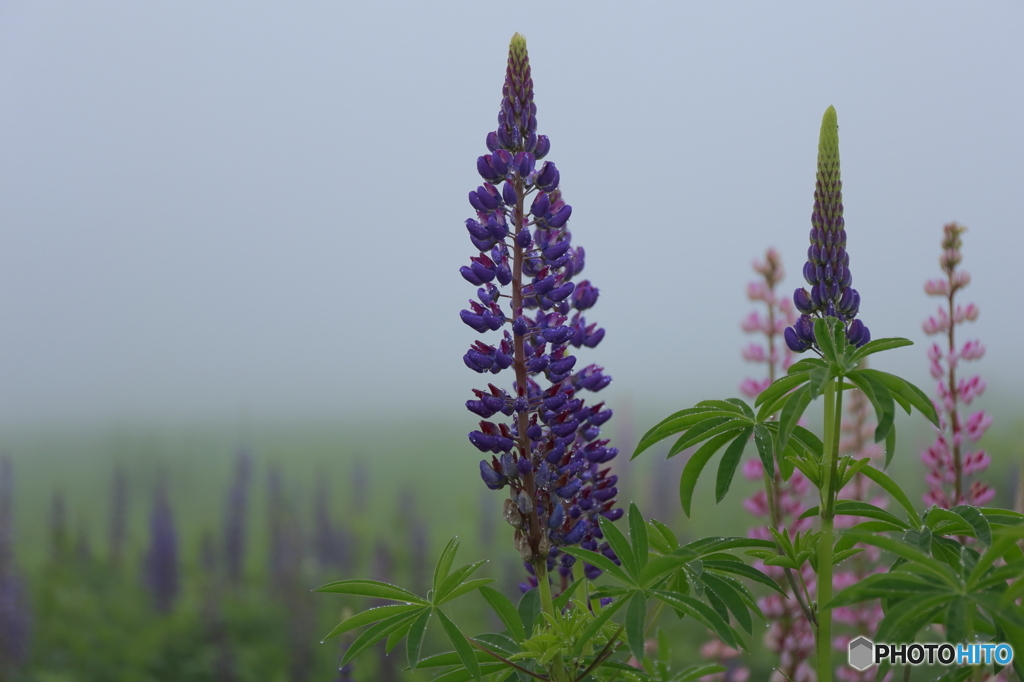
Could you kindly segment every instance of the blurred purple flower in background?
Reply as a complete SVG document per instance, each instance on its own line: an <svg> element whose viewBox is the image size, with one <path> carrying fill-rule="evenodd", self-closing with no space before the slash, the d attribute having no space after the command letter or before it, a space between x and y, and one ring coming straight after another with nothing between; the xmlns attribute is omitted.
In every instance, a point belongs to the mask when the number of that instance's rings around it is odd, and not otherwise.
<svg viewBox="0 0 1024 682"><path fill-rule="evenodd" d="M5 456L0 459L0 679L13 679L17 671L29 660L33 620L31 604L26 584L16 565L13 550L14 533L13 520L14 502L13 498L14 484L13 466L10 459Z"/></svg>
<svg viewBox="0 0 1024 682"><path fill-rule="evenodd" d="M248 503L252 463L251 453L246 448L240 448L236 454L234 475L226 505L224 533L224 556L228 580L235 584L240 583L245 569L245 551L248 520Z"/></svg>
<svg viewBox="0 0 1024 682"><path fill-rule="evenodd" d="M150 518L150 544L143 561L143 581L150 593L157 611L166 614L172 610L180 589L179 570L178 537L172 512L168 498L166 480L162 474L156 486Z"/></svg>
<svg viewBox="0 0 1024 682"><path fill-rule="evenodd" d="M933 343L928 353L931 374L937 381L937 398L934 402L940 417L940 428L932 445L920 454L929 471L925 479L930 488L923 498L926 504L949 508L961 504L983 506L995 496L995 489L975 479L968 488L970 478L986 469L990 463L990 457L984 450L966 451L968 444L979 440L992 423L991 416L980 410L965 417L960 411L985 391L986 383L977 375L967 378L957 376L959 363L977 360L984 356L985 348L978 340L968 340L958 347L955 335L956 327L978 319L979 309L973 302L966 305L955 303L956 294L971 282L970 273L957 269L961 261L962 235L966 228L956 223L945 225L940 262L945 278L927 281L925 291L930 295L946 299L934 317L929 317L922 326L926 334L943 336L946 344Z"/></svg>

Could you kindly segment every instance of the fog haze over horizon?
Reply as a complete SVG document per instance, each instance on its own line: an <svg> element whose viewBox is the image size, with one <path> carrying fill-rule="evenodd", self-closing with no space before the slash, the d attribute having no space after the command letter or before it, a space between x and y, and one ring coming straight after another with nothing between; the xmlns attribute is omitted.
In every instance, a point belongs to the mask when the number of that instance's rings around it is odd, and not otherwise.
<svg viewBox="0 0 1024 682"><path fill-rule="evenodd" d="M995 394L1016 400L992 411L1019 417L1024 394L1021 189L1024 185L1024 6L1010 2L973 6L948 2L756 5L653 3L641 5L523 3L518 17L501 4L292 5L188 2L172 4L10 2L0 10L0 421L0 428L143 422L392 418L450 410L456 418L474 386L511 383L511 375L478 376L460 358L476 336L457 316L475 290L457 272L475 254L462 222L473 213L465 196L481 182L474 163L496 121L508 40L518 30L528 39L541 133L548 134L572 216L573 241L587 249L586 277L602 291L589 319L608 329L600 347L579 353L581 365L598 362L616 379L601 397L639 412L662 401L665 414L693 397L727 397L748 372L739 350L753 339L740 331L752 261L773 245L784 256L786 295L802 283L820 119L829 104L838 109L849 254L863 318L874 336L908 336L918 345L887 354L876 363L932 390L921 323L939 304L924 294L923 281L937 276L942 225L953 220L966 224L963 267L974 275L961 300L978 302L982 314L959 338L980 338L989 352L975 367Z"/></svg>

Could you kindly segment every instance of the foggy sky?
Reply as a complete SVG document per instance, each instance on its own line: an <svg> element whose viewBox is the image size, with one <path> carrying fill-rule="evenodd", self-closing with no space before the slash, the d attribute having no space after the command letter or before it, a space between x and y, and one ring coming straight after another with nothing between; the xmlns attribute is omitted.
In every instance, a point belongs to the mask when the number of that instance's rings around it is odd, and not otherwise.
<svg viewBox="0 0 1024 682"><path fill-rule="evenodd" d="M962 301L977 301L982 316L961 338L982 338L989 354L977 367L993 390L1024 398L1021 189L1024 184L1024 5L999 3L654 3L632 9L605 3L457 3L7 2L0 11L0 420L6 427L126 421L385 417L457 411L480 381L460 360L475 335L457 316L474 290L457 273L474 252L462 223L472 212L465 195L481 182L474 165L496 120L509 36L518 30L528 37L541 133L549 134L572 215L573 241L587 248L586 276L602 291L589 317L608 329L601 347L580 354L581 363L598 362L616 379L606 397L667 412L693 397L727 397L749 370L739 357L751 260L775 245L788 266L787 293L797 286L807 244L819 124L827 105L838 108L850 268L873 336L907 336L920 345L887 354L877 367L898 371L931 392L920 323L939 303L923 294L922 281L937 276L942 225L953 219L967 225L963 266L975 276Z"/></svg>

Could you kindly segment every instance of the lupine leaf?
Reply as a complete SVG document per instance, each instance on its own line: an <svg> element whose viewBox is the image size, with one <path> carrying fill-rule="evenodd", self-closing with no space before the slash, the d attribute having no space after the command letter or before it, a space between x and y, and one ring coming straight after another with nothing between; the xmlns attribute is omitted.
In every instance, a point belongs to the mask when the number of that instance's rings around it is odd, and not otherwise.
<svg viewBox="0 0 1024 682"><path fill-rule="evenodd" d="M922 524L921 519L910 500L898 485L885 473L871 466L867 466L859 472L877 484L892 496L907 513L911 524L918 527Z"/></svg>
<svg viewBox="0 0 1024 682"><path fill-rule="evenodd" d="M937 577L955 588L959 586L959 579L948 565L926 555L916 548L912 547L901 541L885 537L858 531L847 531L844 535L858 542L875 545L880 548L891 552L907 560L914 562L924 570Z"/></svg>
<svg viewBox="0 0 1024 682"><path fill-rule="evenodd" d="M578 588L586 579L581 577L568 586L558 597L553 600L553 604L556 611L560 611L566 607L572 596Z"/></svg>
<svg viewBox="0 0 1024 682"><path fill-rule="evenodd" d="M491 651L507 655L512 655L522 650L517 643L502 634L492 633L485 633L472 638L475 642L484 644Z"/></svg>
<svg viewBox="0 0 1024 682"><path fill-rule="evenodd" d="M774 451L774 441L770 430L759 423L754 430L754 439L756 448L763 467L770 479L774 479L775 474Z"/></svg>
<svg viewBox="0 0 1024 682"><path fill-rule="evenodd" d="M745 447L755 427L751 426L742 430L728 446L720 462L717 474L716 485L716 503L722 501L726 495L730 487Z"/></svg>
<svg viewBox="0 0 1024 682"><path fill-rule="evenodd" d="M613 601L605 607L595 609L595 617L579 635L570 654L571 658L578 658L582 652L583 648L592 641L595 636L612 615L613 615L626 604L628 600L620 598Z"/></svg>
<svg viewBox="0 0 1024 682"><path fill-rule="evenodd" d="M865 373L886 386L892 392L899 395L914 407L938 428L939 424L938 415L932 402L924 392L913 384L897 376L874 369L864 369L859 371Z"/></svg>
<svg viewBox="0 0 1024 682"><path fill-rule="evenodd" d="M814 319L813 328L815 340L826 360L832 363L837 363L838 359L834 342L828 322L823 318Z"/></svg>
<svg viewBox="0 0 1024 682"><path fill-rule="evenodd" d="M565 547L561 550L575 557L598 568L626 584L632 584L632 580L623 570L623 568L617 565L602 554L576 547Z"/></svg>
<svg viewBox="0 0 1024 682"><path fill-rule="evenodd" d="M843 471L838 489L840 490L844 487L863 469L868 466L871 460L867 456L850 464ZM849 457L844 457L843 460L849 460Z"/></svg>
<svg viewBox="0 0 1024 682"><path fill-rule="evenodd" d="M411 669L415 669L419 661L424 636L432 613L432 609L424 609L423 612L411 625L406 642L406 649L409 666Z"/></svg>
<svg viewBox="0 0 1024 682"><path fill-rule="evenodd" d="M538 588L532 588L523 594L518 605L517 609L525 634L526 638L531 637L535 620L540 612L540 601Z"/></svg>
<svg viewBox="0 0 1024 682"><path fill-rule="evenodd" d="M747 414L743 407L744 403L735 399L729 399L727 400L705 400L697 403L696 407L704 407L726 411L731 411L740 414Z"/></svg>
<svg viewBox="0 0 1024 682"><path fill-rule="evenodd" d="M388 636L385 646L385 653L389 655L392 651L402 639L406 637L415 621L407 621L400 627L392 631Z"/></svg>
<svg viewBox="0 0 1024 682"><path fill-rule="evenodd" d="M865 370L856 370L847 374L847 379L860 388L871 401L875 409L878 422L874 436L875 442L881 442L893 426L895 413L895 405L891 391L880 381Z"/></svg>
<svg viewBox="0 0 1024 682"><path fill-rule="evenodd" d="M451 620L442 611L438 609L437 613L442 625L466 668L471 674L474 679L481 680L481 667L476 658L475 652L468 640Z"/></svg>
<svg viewBox="0 0 1024 682"><path fill-rule="evenodd" d="M1019 540L1024 538L1024 527L1017 526L1002 529L995 534L995 538L991 545L979 559L968 577L968 583L972 584L981 578L997 559L1001 558L1008 547L1014 544Z"/></svg>
<svg viewBox="0 0 1024 682"><path fill-rule="evenodd" d="M920 596L911 597L901 601L898 609L892 609L880 623L875 636L881 641L888 642L904 642L911 641L919 630L926 625L937 621L939 616L948 605L952 595L948 594L924 594Z"/></svg>
<svg viewBox="0 0 1024 682"><path fill-rule="evenodd" d="M599 519L600 528L611 548L622 563L622 567L635 583L639 578L638 558L634 555L628 539L611 521L602 516Z"/></svg>
<svg viewBox="0 0 1024 682"><path fill-rule="evenodd" d="M836 551L833 555L832 564L836 565L855 555L864 551L864 548L852 548L844 550Z"/></svg>
<svg viewBox="0 0 1024 682"><path fill-rule="evenodd" d="M683 612L697 620L716 633L723 642L736 649L743 649L742 644L735 630L710 607L694 598L675 592L658 590L651 593L676 610Z"/></svg>
<svg viewBox="0 0 1024 682"><path fill-rule="evenodd" d="M385 619L372 626L359 635L346 652L342 660L342 665L350 661L356 656L383 639L396 630L414 621L419 615L415 612L410 613L400 613Z"/></svg>
<svg viewBox="0 0 1024 682"><path fill-rule="evenodd" d="M947 637L950 642L964 642L968 641L968 632L972 629L969 621L972 620L969 610L971 610L967 601L963 596L956 596L950 602L945 613L945 624Z"/></svg>
<svg viewBox="0 0 1024 682"><path fill-rule="evenodd" d="M417 669L423 669L445 667L457 665L461 665L461 659L456 651L450 651L429 656L422 659L418 662ZM482 663L496 660L482 651L475 651L477 660Z"/></svg>
<svg viewBox="0 0 1024 682"><path fill-rule="evenodd" d="M715 593L733 615L739 624L748 634L752 635L752 620L745 604L735 589L726 581L709 572L702 575L701 579L709 590Z"/></svg>
<svg viewBox="0 0 1024 682"><path fill-rule="evenodd" d="M359 627L382 620L393 615L410 612L425 607L415 604L401 604L375 607L352 616L336 626L323 638L322 642Z"/></svg>
<svg viewBox="0 0 1024 682"><path fill-rule="evenodd" d="M644 657L644 624L646 613L646 597L642 591L635 591L629 601L626 612L625 625L626 638L631 651L638 661L642 661Z"/></svg>
<svg viewBox="0 0 1024 682"><path fill-rule="evenodd" d="M680 672L679 676L672 677L672 682L693 682L711 674L728 671L726 667L719 665L702 665L688 668Z"/></svg>
<svg viewBox="0 0 1024 682"><path fill-rule="evenodd" d="M467 682L472 679L481 680L480 675L488 675L509 669L505 663L495 661L492 663L481 663L477 664L476 673L468 668L461 668L447 672L433 679L432 682ZM488 657L492 662L494 658Z"/></svg>
<svg viewBox="0 0 1024 682"><path fill-rule="evenodd" d="M822 608L831 609L854 604L871 599L880 598L903 598L928 594L948 594L946 587L934 583L920 576L900 571L871 575L842 590L827 604Z"/></svg>
<svg viewBox="0 0 1024 682"><path fill-rule="evenodd" d="M453 572L442 581L439 587L434 588L433 600L436 605L446 601L445 597L465 580L470 575L487 561L482 560L473 564L463 566Z"/></svg>
<svg viewBox="0 0 1024 682"><path fill-rule="evenodd" d="M446 595L443 599L435 600L435 604L440 604L448 602L458 597L496 581L491 578L481 578L468 581L461 584Z"/></svg>
<svg viewBox="0 0 1024 682"><path fill-rule="evenodd" d="M712 537L698 540L687 544L684 548L703 556L715 552L719 552L726 549L745 548L775 548L774 542L755 538L737 537ZM741 561L735 557L734 561Z"/></svg>
<svg viewBox="0 0 1024 682"><path fill-rule="evenodd" d="M790 373L773 381L767 388L760 392L754 400L754 407L758 408L780 396L784 395L803 383L810 379L811 367L801 372L794 372L791 366ZM759 414L758 421L763 421Z"/></svg>
<svg viewBox="0 0 1024 682"><path fill-rule="evenodd" d="M811 371L808 386L810 393L811 399L817 399L822 393L826 381L832 379L833 375L830 368L817 368Z"/></svg>
<svg viewBox="0 0 1024 682"><path fill-rule="evenodd" d="M899 337L885 338L872 340L859 348L852 354L851 360L856 362L863 358L875 353L906 346L913 345L913 342L908 339Z"/></svg>
<svg viewBox="0 0 1024 682"><path fill-rule="evenodd" d="M986 546L991 545L992 541L991 527L988 521L975 506L964 505L958 505L953 507L950 511L964 519L975 531L975 537Z"/></svg>
<svg viewBox="0 0 1024 682"><path fill-rule="evenodd" d="M316 589L319 592L346 594L393 600L396 601L409 602L424 605L428 604L422 598L415 594L397 586L377 581L357 579L333 582Z"/></svg>
<svg viewBox="0 0 1024 682"><path fill-rule="evenodd" d="M441 554L438 560L434 571L432 588L436 596L439 588L448 575L459 545L457 538L453 537L446 545Z"/></svg>
<svg viewBox="0 0 1024 682"><path fill-rule="evenodd" d="M711 419L690 429L671 447L668 453L668 459L688 448L723 432L730 432L744 427L749 422L737 416L727 418Z"/></svg>
<svg viewBox="0 0 1024 682"><path fill-rule="evenodd" d="M681 505L687 517L690 517L690 506L697 481L703 469L712 456L736 435L731 431L716 436L699 448L690 458L685 465L680 481L680 497Z"/></svg>
<svg viewBox="0 0 1024 682"><path fill-rule="evenodd" d="M721 417L735 417L735 412L703 408L690 408L676 413L667 418L650 429L641 439L631 458L632 459L648 448L670 435L683 431L708 418Z"/></svg>
<svg viewBox="0 0 1024 682"><path fill-rule="evenodd" d="M926 554L931 554L932 534L929 528L925 527L920 530L912 528L905 531L903 538L904 542L919 549Z"/></svg>
<svg viewBox="0 0 1024 682"><path fill-rule="evenodd" d="M630 539L634 556L636 557L638 568L641 572L647 563L650 550L646 524L639 510L635 504L631 502L628 513L628 517L630 532Z"/></svg>
<svg viewBox="0 0 1024 682"><path fill-rule="evenodd" d="M904 529L910 528L908 524L889 512L869 503L852 500L838 500L835 504L834 512L836 515L857 516L879 520L898 526ZM819 507L812 507L801 514L800 519L817 516L820 512Z"/></svg>
<svg viewBox="0 0 1024 682"><path fill-rule="evenodd" d="M729 398L724 401L740 408L741 412L750 420L755 420L755 415L752 409L745 401L735 398Z"/></svg>
<svg viewBox="0 0 1024 682"><path fill-rule="evenodd" d="M777 449L784 450L797 422L800 418L811 400L811 394L808 386L802 386L794 391L792 395L783 408L780 416Z"/></svg>
<svg viewBox="0 0 1024 682"><path fill-rule="evenodd" d="M828 363L820 358L814 357L805 357L792 364L786 373L791 375L799 372L808 371L818 367L825 367Z"/></svg>

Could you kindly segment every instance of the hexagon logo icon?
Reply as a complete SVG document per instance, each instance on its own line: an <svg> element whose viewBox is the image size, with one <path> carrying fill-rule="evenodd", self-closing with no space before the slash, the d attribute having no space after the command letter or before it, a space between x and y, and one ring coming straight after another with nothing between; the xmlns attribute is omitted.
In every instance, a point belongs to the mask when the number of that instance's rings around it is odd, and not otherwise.
<svg viewBox="0 0 1024 682"><path fill-rule="evenodd" d="M859 671L863 671L874 665L874 643L862 636L850 641L849 646L848 661L850 666Z"/></svg>

